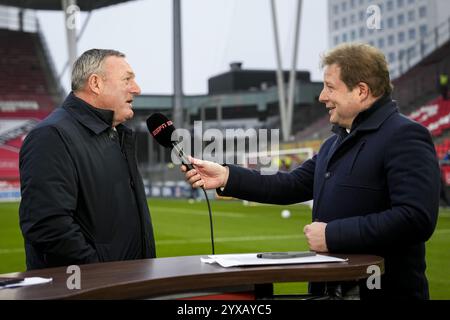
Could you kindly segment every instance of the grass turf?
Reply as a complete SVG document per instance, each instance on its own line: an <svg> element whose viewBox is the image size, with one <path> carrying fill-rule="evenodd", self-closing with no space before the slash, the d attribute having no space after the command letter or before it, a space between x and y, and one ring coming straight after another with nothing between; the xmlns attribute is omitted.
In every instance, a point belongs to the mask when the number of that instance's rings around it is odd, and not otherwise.
<svg viewBox="0 0 450 320"><path fill-rule="evenodd" d="M211 202L213 212L215 247L216 254L227 253L270 251L285 251L308 250L302 230L304 225L310 222L311 211L309 207L298 205L285 207L264 205L246 206L240 201L222 201ZM187 200L160 199L152 198L149 202L153 223L157 248L157 256L162 257L188 255L202 255L211 253L211 247L207 207L205 202L188 203ZM437 227L433 236L427 243L427 276L429 280L431 299L450 299L450 278L447 273L450 266L450 210L441 210ZM25 270L25 261L23 247L23 239L20 232L18 221L18 203L0 203L0 274L5 273ZM306 283L284 283L275 285L275 293L280 294L306 293ZM287 219L283 219L280 214L282 209L290 209L291 217Z"/></svg>

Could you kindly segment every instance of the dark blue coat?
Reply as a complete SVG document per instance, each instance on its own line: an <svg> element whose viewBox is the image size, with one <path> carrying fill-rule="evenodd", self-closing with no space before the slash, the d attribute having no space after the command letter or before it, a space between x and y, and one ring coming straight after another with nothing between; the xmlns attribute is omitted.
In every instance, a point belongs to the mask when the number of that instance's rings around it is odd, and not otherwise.
<svg viewBox="0 0 450 320"><path fill-rule="evenodd" d="M118 137L111 128L113 114L111 111L95 109L82 100L70 94L61 107L56 110L27 135L20 153L20 166L22 199L20 206L20 225L25 241L25 247L28 269L34 269L75 264L147 258L155 257L155 247L151 222L142 180L138 170L135 155L135 137L131 130L122 125L117 126Z"/></svg>
<svg viewBox="0 0 450 320"><path fill-rule="evenodd" d="M433 233L437 221L439 197L439 167L431 137L427 129L400 114L395 102L383 97L369 109L359 114L349 135L343 128L334 128L335 134L324 142L318 154L293 171L264 177L259 172L231 166L229 179L223 194L253 201L276 204L291 204L314 199L313 220L327 223L326 232L327 247L331 253L360 253L380 255L385 258L385 273L381 281L381 290L368 291L364 282L360 283L361 297L410 298L428 299L429 295L425 271L425 243Z"/></svg>

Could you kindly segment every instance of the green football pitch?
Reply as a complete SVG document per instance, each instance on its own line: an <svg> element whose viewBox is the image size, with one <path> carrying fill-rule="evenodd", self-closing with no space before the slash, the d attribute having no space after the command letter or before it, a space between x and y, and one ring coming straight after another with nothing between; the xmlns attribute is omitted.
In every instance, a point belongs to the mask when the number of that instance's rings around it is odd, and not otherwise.
<svg viewBox="0 0 450 320"><path fill-rule="evenodd" d="M213 213L215 248L216 254L229 253L269 251L285 251L306 250L307 246L302 232L304 225L310 222L311 210L308 206L297 205L293 206L246 205L240 201L215 200L211 202ZM157 257L163 257L189 255L205 255L211 253L211 247L208 210L205 202L189 203L185 200L152 199L148 200L153 222L157 248ZM427 273L432 299L450 299L450 210L441 210L437 228L433 236L427 243ZM0 274L5 273L25 270L23 242L18 223L18 203L1 203L0 208ZM306 293L306 283L284 283L275 285L275 293L280 294ZM285 209L291 210L290 218L281 218L281 211Z"/></svg>

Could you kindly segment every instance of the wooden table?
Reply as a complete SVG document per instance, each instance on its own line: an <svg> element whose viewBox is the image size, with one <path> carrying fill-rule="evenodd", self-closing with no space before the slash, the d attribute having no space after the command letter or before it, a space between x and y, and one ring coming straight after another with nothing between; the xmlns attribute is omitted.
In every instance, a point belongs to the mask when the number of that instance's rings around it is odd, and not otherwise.
<svg viewBox="0 0 450 320"><path fill-rule="evenodd" d="M367 278L372 274L367 273L367 268L372 265L378 266L384 273L384 261L381 257L369 255L358 255L332 254L336 257L348 258L348 262L309 264L223 268L218 265L205 264L200 261L200 256L190 256L127 261L81 265L81 289L68 290L67 281L71 274L66 272L66 267L36 270L27 272L5 274L0 276L27 277L37 277L54 278L51 283L13 289L0 289L0 299L136 299L162 297L169 295L209 289L221 290L226 288L283 282L309 282L359 280Z"/></svg>

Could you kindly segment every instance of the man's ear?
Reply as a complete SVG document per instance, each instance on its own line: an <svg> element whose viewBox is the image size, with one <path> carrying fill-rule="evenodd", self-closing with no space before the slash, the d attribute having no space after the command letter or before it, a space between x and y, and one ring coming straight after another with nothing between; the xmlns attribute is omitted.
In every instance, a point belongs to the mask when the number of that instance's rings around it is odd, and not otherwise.
<svg viewBox="0 0 450 320"><path fill-rule="evenodd" d="M366 101L370 96L370 89L366 82L359 82L357 85L358 95L360 99L361 102Z"/></svg>
<svg viewBox="0 0 450 320"><path fill-rule="evenodd" d="M101 77L97 74L93 73L95 74L91 74L88 79L87 84L90 91L97 95L99 95L102 87L102 81Z"/></svg>

